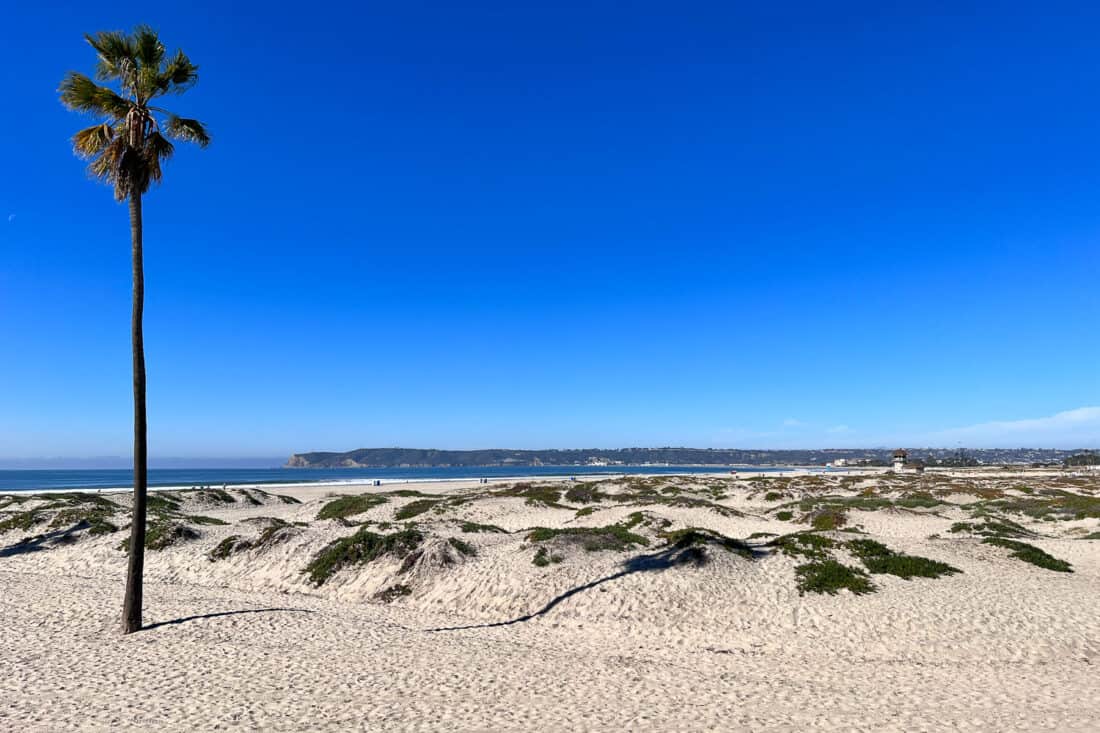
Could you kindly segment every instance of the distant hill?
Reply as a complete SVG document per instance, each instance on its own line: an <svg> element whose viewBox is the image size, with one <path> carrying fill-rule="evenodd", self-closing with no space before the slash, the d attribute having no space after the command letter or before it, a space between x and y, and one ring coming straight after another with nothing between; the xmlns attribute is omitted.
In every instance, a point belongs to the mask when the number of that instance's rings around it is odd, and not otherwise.
<svg viewBox="0 0 1100 733"><path fill-rule="evenodd" d="M366 448L345 452L310 452L291 455L285 466L298 468L437 467L572 465L635 465L658 464L687 465L821 465L841 458L851 462L865 461L872 465L885 465L891 460L892 448L863 449L771 450L676 448L656 448L532 450L489 449L481 450L452 450L389 448ZM994 465L1006 463L1024 464L1061 462L1078 451L1051 449L909 449L910 458L934 465ZM965 463L959 461L965 455Z"/></svg>

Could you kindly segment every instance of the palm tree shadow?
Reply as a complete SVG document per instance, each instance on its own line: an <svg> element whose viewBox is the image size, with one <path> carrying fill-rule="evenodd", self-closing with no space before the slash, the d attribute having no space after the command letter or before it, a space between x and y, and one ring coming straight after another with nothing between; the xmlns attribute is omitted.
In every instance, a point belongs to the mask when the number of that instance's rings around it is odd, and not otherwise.
<svg viewBox="0 0 1100 733"><path fill-rule="evenodd" d="M142 627L141 631L150 631L157 628L165 626L182 624L192 621L247 614L277 612L290 612L313 613L313 610L298 608L263 608L261 609L250 609L220 612L205 614L195 615L149 624Z"/></svg>
<svg viewBox="0 0 1100 733"><path fill-rule="evenodd" d="M54 546L71 542L76 540L75 533L88 528L92 525L84 519L71 526L46 533L24 538L13 544L0 549L0 558L3 558L47 550Z"/></svg>
<svg viewBox="0 0 1100 733"><path fill-rule="evenodd" d="M623 570L570 589L552 599L544 606L535 612L505 621L426 629L430 632L438 632L503 627L526 622L546 614L562 602L576 595L592 589L602 584L639 572L659 572L679 566L689 565L699 567L707 563L707 557L703 547L696 545L686 546L677 543L659 552L640 555L629 559L623 563ZM756 548L751 548L753 559L769 554Z"/></svg>

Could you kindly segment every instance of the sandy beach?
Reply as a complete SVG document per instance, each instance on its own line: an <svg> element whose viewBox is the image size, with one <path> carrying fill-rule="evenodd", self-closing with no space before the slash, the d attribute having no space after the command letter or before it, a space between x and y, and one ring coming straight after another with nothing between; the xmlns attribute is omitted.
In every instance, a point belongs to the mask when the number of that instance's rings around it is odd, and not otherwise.
<svg viewBox="0 0 1100 733"><path fill-rule="evenodd" d="M1100 711L1100 475L1046 471L975 470L896 475L879 472L761 477L675 476L358 486L155 492L146 565L146 630L127 637L118 633L128 495L94 494L0 497L0 663L0 730L83 730L765 730L1095 730Z"/></svg>

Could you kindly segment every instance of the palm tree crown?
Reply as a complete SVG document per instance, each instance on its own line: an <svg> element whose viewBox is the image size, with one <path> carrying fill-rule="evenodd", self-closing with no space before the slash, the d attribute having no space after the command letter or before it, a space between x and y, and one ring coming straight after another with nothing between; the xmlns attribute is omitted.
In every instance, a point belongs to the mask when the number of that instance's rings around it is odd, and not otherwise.
<svg viewBox="0 0 1100 733"><path fill-rule="evenodd" d="M143 195L152 183L161 180L161 162L171 157L175 148L170 140L190 142L204 147L211 141L204 125L197 120L180 117L152 103L160 97L185 91L198 80L197 68L181 50L169 56L157 33L147 26L139 26L129 35L116 31L84 36L98 54L96 79L102 82L117 82L120 91L98 84L83 73L69 72L62 81L59 90L62 103L72 110L94 114L104 119L100 123L80 131L73 136L74 152L90 161L88 168L91 175L113 186L116 199L122 201L134 194Z"/></svg>

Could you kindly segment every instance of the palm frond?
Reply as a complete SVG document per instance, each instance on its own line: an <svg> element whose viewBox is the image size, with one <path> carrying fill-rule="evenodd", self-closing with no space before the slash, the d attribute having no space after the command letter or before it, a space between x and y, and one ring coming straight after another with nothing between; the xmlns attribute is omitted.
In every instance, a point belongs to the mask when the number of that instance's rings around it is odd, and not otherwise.
<svg viewBox="0 0 1100 733"><path fill-rule="evenodd" d="M115 175L115 190L116 198L123 200L134 194L143 194L149 189L151 172L145 149L137 149L126 144L117 160ZM160 176L159 163L155 172Z"/></svg>
<svg viewBox="0 0 1100 733"><path fill-rule="evenodd" d="M60 99L65 106L76 111L97 113L115 120L124 119L131 107L131 103L110 89L97 84L88 77L77 72L69 72L62 81L59 87Z"/></svg>
<svg viewBox="0 0 1100 733"><path fill-rule="evenodd" d="M192 63L188 57L181 51L177 51L175 55L167 62L163 70L159 75L158 88L161 93L181 93L195 84L198 79L198 66Z"/></svg>
<svg viewBox="0 0 1100 733"><path fill-rule="evenodd" d="M161 161L169 159L174 153L174 145L158 132L154 131L148 136L143 153L143 162L148 174L149 181L159 183L162 177Z"/></svg>
<svg viewBox="0 0 1100 733"><path fill-rule="evenodd" d="M148 25L138 25L131 35L131 45L134 51L134 55L143 67L150 67L158 70L166 52L165 46L160 40L157 33Z"/></svg>
<svg viewBox="0 0 1100 733"><path fill-rule="evenodd" d="M159 161L165 161L176 152L176 146L163 135L159 132L151 132L145 140L145 150Z"/></svg>
<svg viewBox="0 0 1100 733"><path fill-rule="evenodd" d="M103 31L93 34L86 34L85 39L95 50L98 56L97 69L97 78L102 81L118 80L125 86L133 86L131 76L136 73L136 55L134 46L130 38L121 31Z"/></svg>
<svg viewBox="0 0 1100 733"><path fill-rule="evenodd" d="M117 179L118 164L126 147L125 142L120 136L116 136L88 165L88 171L90 176L109 184L114 185ZM116 187L116 198L122 200L126 196L120 196Z"/></svg>
<svg viewBox="0 0 1100 733"><path fill-rule="evenodd" d="M102 123L80 131L73 136L73 143L74 151L78 156L86 159L91 158L101 153L111 142L115 136L114 128L109 123Z"/></svg>
<svg viewBox="0 0 1100 733"><path fill-rule="evenodd" d="M142 153L142 163L148 175L148 181L159 183L162 178L162 173L160 164L160 160L157 155L147 148Z"/></svg>
<svg viewBox="0 0 1100 733"><path fill-rule="evenodd" d="M160 86L160 71L158 66L151 66L141 65L137 73L135 90L137 94L138 99L144 102L161 93Z"/></svg>
<svg viewBox="0 0 1100 733"><path fill-rule="evenodd" d="M183 118L169 114L164 127L164 131L168 136L178 140L197 144L201 147L206 147L210 142L210 136L202 123L194 119Z"/></svg>

